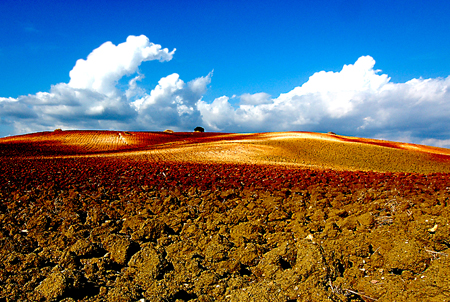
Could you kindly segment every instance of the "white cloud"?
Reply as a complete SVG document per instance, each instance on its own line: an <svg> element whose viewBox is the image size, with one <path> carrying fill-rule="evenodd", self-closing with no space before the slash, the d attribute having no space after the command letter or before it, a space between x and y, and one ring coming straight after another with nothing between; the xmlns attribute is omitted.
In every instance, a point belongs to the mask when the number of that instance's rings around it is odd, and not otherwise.
<svg viewBox="0 0 450 302"><path fill-rule="evenodd" d="M138 81L141 81L146 77L142 74L138 74L138 75L131 79L128 84L128 88L125 93L127 99L130 100L141 97L146 93L145 89L142 88L138 86Z"/></svg>
<svg viewBox="0 0 450 302"><path fill-rule="evenodd" d="M143 35L139 36L129 36L125 42L116 46L110 42L106 42L89 54L86 60L81 59L77 61L75 66L70 72L70 81L68 85L73 88L92 90L110 96L117 92L116 87L117 83L123 76L134 74L139 66L142 62L151 60L168 61L172 59L175 49L169 52L167 48L161 49L161 46L150 42L146 36Z"/></svg>
<svg viewBox="0 0 450 302"><path fill-rule="evenodd" d="M218 98L210 104L200 100L198 106L204 121L210 128L225 131L282 131L301 130L325 132L331 131L348 135L382 138L420 143L432 143L436 145L449 147L450 127L450 78L424 79L414 79L405 83L392 83L388 76L374 69L375 61L371 56L359 57L355 64L345 65L340 72L318 72L311 76L307 82L276 98L269 100L265 94L245 95L237 107L232 106L227 97Z"/></svg>
<svg viewBox="0 0 450 302"><path fill-rule="evenodd" d="M8 98L0 97L0 102L14 102L18 100L15 99L10 97Z"/></svg>
<svg viewBox="0 0 450 302"><path fill-rule="evenodd" d="M36 114L27 106L16 99L10 97L6 98L0 97L0 111L1 113L0 118L0 122L4 124L12 122L13 119L18 118L35 118Z"/></svg>
<svg viewBox="0 0 450 302"><path fill-rule="evenodd" d="M267 104L272 103L272 101L269 94L262 92L261 93L257 93L253 94L246 93L240 96L240 104L245 105L256 105Z"/></svg>
<svg viewBox="0 0 450 302"><path fill-rule="evenodd" d="M70 73L70 83L60 83L52 86L49 92L39 92L33 95L21 96L17 99L11 98L0 98L0 123L7 126L3 126L3 132L10 131L10 134L48 130L56 127L68 129L149 129L157 129L170 126L176 129L183 127L194 128L200 115L195 105L206 91L206 86L210 83L211 75L199 78L185 84L176 73L161 79L155 89L149 93L137 84L145 78L138 69L142 62L151 60L168 61L172 59L175 50L170 51L156 44L151 43L146 36L129 36L125 42L116 46L110 42L106 42L89 54L86 60L82 59L78 60ZM117 88L119 80L125 76L133 76L124 92Z"/></svg>
<svg viewBox="0 0 450 302"><path fill-rule="evenodd" d="M214 131L221 131L225 129L235 128L236 116L236 112L228 101L230 99L224 95L223 97L217 98L210 104L203 101L199 101L197 105L198 108L201 113L204 124L210 129Z"/></svg>
<svg viewBox="0 0 450 302"><path fill-rule="evenodd" d="M200 114L197 108L196 103L201 100L202 96L206 91L207 86L211 80L211 74L198 78L186 83L180 79L178 74L174 73L159 80L158 85L150 93L135 101L132 104L136 109L138 113L138 118L137 122L140 127L151 128L162 128L191 129L193 125L201 123Z"/></svg>

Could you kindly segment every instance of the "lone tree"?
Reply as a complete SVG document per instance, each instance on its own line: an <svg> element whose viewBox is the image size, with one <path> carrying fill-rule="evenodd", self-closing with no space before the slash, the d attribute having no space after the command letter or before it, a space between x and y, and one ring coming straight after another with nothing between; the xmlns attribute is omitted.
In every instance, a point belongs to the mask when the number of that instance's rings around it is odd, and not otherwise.
<svg viewBox="0 0 450 302"><path fill-rule="evenodd" d="M204 132L205 131L203 127L196 127L194 130L194 132Z"/></svg>

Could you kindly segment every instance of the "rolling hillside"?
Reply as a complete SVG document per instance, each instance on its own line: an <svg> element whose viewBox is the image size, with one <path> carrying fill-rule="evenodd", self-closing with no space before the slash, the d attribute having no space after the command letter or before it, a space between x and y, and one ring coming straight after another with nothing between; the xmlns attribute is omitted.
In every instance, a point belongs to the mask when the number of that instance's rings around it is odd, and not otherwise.
<svg viewBox="0 0 450 302"><path fill-rule="evenodd" d="M0 157L35 157L114 156L139 158L157 161L167 161L217 163L272 164L298 167L360 171L429 173L438 172L450 173L450 150L441 148L369 139L357 138L328 134L301 132L266 133L246 134L192 133L136 132L113 131L58 131L37 133L0 139Z"/></svg>

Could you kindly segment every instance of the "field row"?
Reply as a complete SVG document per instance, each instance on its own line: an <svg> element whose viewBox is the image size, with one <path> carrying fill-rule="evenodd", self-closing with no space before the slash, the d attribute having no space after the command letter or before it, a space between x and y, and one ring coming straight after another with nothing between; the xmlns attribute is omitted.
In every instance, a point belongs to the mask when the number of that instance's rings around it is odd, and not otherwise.
<svg viewBox="0 0 450 302"><path fill-rule="evenodd" d="M70 131L62 131L38 133L12 137L8 137L0 139L0 156L8 157L9 156L61 156L74 155L107 154L128 151L140 150L141 151L174 144L181 145L201 142L218 141L227 139L228 135L219 133L191 133L137 132L115 131L89 131L74 130Z"/></svg>
<svg viewBox="0 0 450 302"><path fill-rule="evenodd" d="M409 173L381 173L377 172L322 170L291 168L287 166L202 163L191 163L160 161L145 161L141 159L114 157L84 157L86 158L32 159L2 159L0 167L0 183L3 193L9 193L33 190L47 190L46 186L50 185L63 189L68 189L72 186L83 187L103 187L112 192L119 192L123 190L140 190L144 187L175 189L185 189L196 187L205 190L224 190L232 188L263 188L267 190L287 188L297 188L302 189L312 186L320 186L327 185L335 187L370 187L379 190L385 186L394 187L400 192L427 191L446 190L450 185L450 181L447 173L433 173L428 175Z"/></svg>
<svg viewBox="0 0 450 302"><path fill-rule="evenodd" d="M112 131L56 131L58 132L40 133L0 139L0 158L23 157L78 157L91 156L120 157L129 160L160 161L185 163L192 162L201 163L275 165L316 169L331 169L338 170L425 173L450 173L450 150L439 148L373 140L353 138L328 134L318 134L298 132L250 134L191 133L137 132Z"/></svg>

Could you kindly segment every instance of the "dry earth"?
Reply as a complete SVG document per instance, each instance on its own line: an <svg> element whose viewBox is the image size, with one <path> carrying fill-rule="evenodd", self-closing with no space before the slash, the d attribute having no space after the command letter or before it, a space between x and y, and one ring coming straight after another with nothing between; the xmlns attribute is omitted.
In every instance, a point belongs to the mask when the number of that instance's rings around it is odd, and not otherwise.
<svg viewBox="0 0 450 302"><path fill-rule="evenodd" d="M103 156L141 158L147 160L212 163L272 164L295 167L358 171L399 172L423 173L450 172L450 149L369 139L357 138L336 135L305 132L262 133L250 134L191 133L135 132L113 131L54 131L4 138L0 139L0 156L60 157Z"/></svg>
<svg viewBox="0 0 450 302"><path fill-rule="evenodd" d="M0 301L450 301L450 179L450 150L424 146L323 134L299 132L248 134L131 132L108 131L55 131L0 139Z"/></svg>

